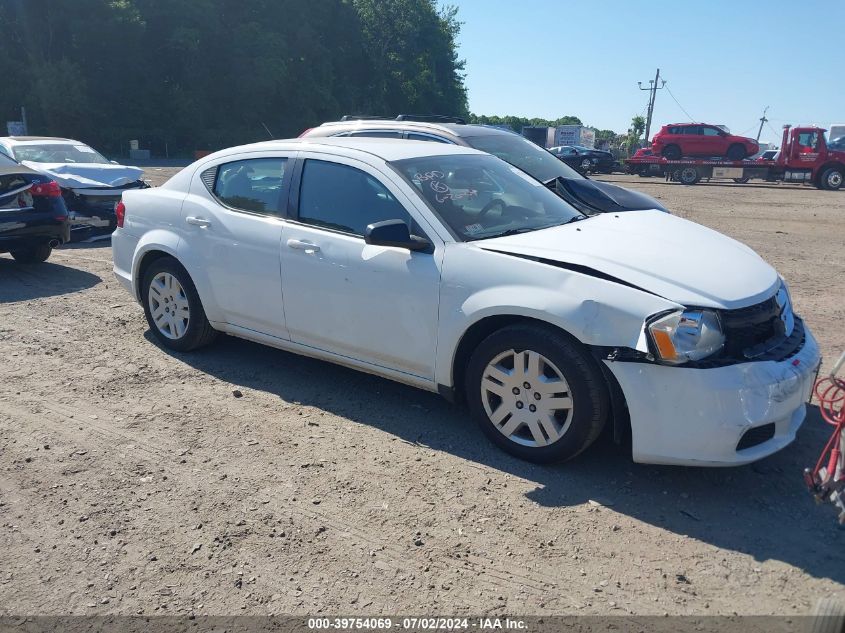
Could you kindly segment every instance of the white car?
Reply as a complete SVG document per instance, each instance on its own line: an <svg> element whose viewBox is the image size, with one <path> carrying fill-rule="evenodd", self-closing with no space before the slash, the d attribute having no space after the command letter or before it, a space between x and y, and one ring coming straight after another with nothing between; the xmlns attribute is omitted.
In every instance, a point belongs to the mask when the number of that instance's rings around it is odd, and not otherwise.
<svg viewBox="0 0 845 633"><path fill-rule="evenodd" d="M714 231L658 210L582 216L540 183L505 162L471 148L418 141L342 138L303 139L252 144L217 152L189 166L159 188L124 192L113 240L114 273L143 306L152 332L165 347L186 352L211 342L218 331L356 368L466 402L489 439L516 456L539 462L569 459L593 443L607 423L621 437L629 423L636 462L700 465L736 465L756 460L789 445L805 416L805 405L821 358L815 339L792 309L786 285L775 270L749 248Z"/></svg>

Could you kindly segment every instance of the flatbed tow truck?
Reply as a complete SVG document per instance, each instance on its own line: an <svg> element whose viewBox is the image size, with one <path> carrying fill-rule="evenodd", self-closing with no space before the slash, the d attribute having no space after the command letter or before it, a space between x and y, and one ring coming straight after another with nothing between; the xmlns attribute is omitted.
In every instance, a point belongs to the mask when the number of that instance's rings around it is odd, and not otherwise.
<svg viewBox="0 0 845 633"><path fill-rule="evenodd" d="M845 151L833 150L828 147L825 138L825 129L813 126L792 127L784 125L781 149L773 160L749 159L736 161L719 158L701 158L683 157L674 161L653 154L625 160L627 172L642 175L665 176L667 180L679 182L686 185L695 185L703 179L728 179L738 183L745 183L752 179L770 182L781 182L811 184L820 189L835 191L841 189L845 183Z"/></svg>

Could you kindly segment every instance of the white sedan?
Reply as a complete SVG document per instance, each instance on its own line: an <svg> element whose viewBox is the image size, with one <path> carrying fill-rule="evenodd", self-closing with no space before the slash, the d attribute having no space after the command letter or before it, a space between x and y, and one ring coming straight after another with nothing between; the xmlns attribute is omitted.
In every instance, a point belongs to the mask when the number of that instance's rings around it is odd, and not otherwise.
<svg viewBox="0 0 845 633"><path fill-rule="evenodd" d="M571 458L587 448L609 424L618 439L631 429L633 458L639 462L730 466L756 460L789 445L805 416L805 406L820 360L818 345L800 318L793 314L787 287L776 271L748 247L707 228L657 210L583 216L531 177L498 159L470 148L434 143L378 139L322 138L259 143L220 151L190 165L160 188L124 192L113 240L114 273L143 307L153 335L167 348L186 352L212 342L218 331L341 364L465 401L487 437L510 453L537 463Z"/></svg>

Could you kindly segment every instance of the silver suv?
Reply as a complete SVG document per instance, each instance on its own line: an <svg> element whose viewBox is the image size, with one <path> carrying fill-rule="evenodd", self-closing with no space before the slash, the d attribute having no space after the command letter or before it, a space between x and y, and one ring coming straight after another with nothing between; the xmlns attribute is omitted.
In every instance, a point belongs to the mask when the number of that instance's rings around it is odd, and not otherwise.
<svg viewBox="0 0 845 633"><path fill-rule="evenodd" d="M323 123L302 133L300 137L371 137L447 143L471 147L493 155L513 165L550 188L581 212L590 215L598 213L654 209L667 211L660 203L650 196L607 183L591 180L582 175L546 150L518 134L498 127L468 124L463 119L454 117L419 115L399 115L395 119L365 116L344 116L340 121Z"/></svg>

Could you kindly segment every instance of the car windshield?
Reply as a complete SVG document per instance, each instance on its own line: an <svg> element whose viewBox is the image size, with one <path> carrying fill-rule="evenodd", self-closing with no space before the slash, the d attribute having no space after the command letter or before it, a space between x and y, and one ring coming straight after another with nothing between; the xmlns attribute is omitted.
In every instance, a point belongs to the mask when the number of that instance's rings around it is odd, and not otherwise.
<svg viewBox="0 0 845 633"><path fill-rule="evenodd" d="M730 134L730 131L728 127L724 125L717 125L713 127L715 127L721 130L727 134Z"/></svg>
<svg viewBox="0 0 845 633"><path fill-rule="evenodd" d="M5 153L0 152L0 167L17 165L17 163L12 159L4 154Z"/></svg>
<svg viewBox="0 0 845 633"><path fill-rule="evenodd" d="M515 134L506 133L469 137L462 139L470 146L495 156L517 167L543 183L551 181L561 177L569 179L583 179L583 176L560 160L554 155L528 140Z"/></svg>
<svg viewBox="0 0 845 633"><path fill-rule="evenodd" d="M109 160L87 145L70 143L46 143L44 144L25 144L14 146L12 150L16 159L20 161L30 161L40 163L80 163L109 164Z"/></svg>
<svg viewBox="0 0 845 633"><path fill-rule="evenodd" d="M840 150L845 150L845 136L841 136L831 141L828 145L829 149Z"/></svg>
<svg viewBox="0 0 845 633"><path fill-rule="evenodd" d="M585 218L546 187L517 168L491 156L471 155L449 155L444 156L430 156L403 160L392 163L395 169L414 186L437 216L462 240L468 241L537 230Z"/></svg>

